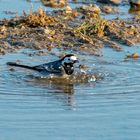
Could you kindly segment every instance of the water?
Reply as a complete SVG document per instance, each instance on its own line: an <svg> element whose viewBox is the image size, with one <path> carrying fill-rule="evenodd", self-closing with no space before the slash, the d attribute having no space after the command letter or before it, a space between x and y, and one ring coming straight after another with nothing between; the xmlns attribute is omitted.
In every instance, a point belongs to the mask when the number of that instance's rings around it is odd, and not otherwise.
<svg viewBox="0 0 140 140"><path fill-rule="evenodd" d="M126 54L136 52L140 53L139 47L129 47L124 46L124 52L116 52L108 48L103 49L103 57L96 57L92 55L83 55L77 54L81 61L80 63L87 64L88 68L96 72L103 74L104 78L95 82L74 84L67 85L63 84L62 85L56 84L44 84L44 82L33 80L32 76L37 74L37 73L23 69L17 68L13 71L8 70L11 68L6 65L6 62L20 59L23 63L32 65L44 63L44 61L52 61L58 59L58 57L53 55L29 57L26 53L22 53L23 50L15 54L9 54L0 57L0 130L0 140L24 140L28 139L35 140L86 140L84 139L93 140L93 139L100 140L139 140L140 138L139 130L140 126L140 118L139 120L140 112L140 85L139 87L140 79L139 71L140 67L140 59L124 61ZM58 50L53 50L57 55L59 54Z"/></svg>
<svg viewBox="0 0 140 140"><path fill-rule="evenodd" d="M24 0L12 0L14 1L8 0L0 0L0 19L7 18L9 18L21 15L23 14L23 11L26 11L27 13L31 11L35 11L40 8L42 8L46 11L51 11L55 9L47 7L46 7L39 1L41 0L30 0L32 1ZM76 4L76 5L72 3L70 5L71 7L75 7L79 5L80 4Z"/></svg>
<svg viewBox="0 0 140 140"><path fill-rule="evenodd" d="M104 49L104 57L98 58L91 56L87 56L87 64L94 64L95 70L104 73L104 79L93 83L86 83L71 85L56 85L50 84L46 85L40 82L31 82L27 81L29 75L34 74L30 71L18 68L13 71L9 71L9 67L4 64L8 61L14 60L18 58L29 64L38 63L42 63L44 59L44 56L35 59L22 54L10 54L0 58L1 63L0 106L0 125L1 139L6 140L19 139L24 140L28 138L36 140L38 139L42 140L49 139L80 139L99 139L108 140L117 139L124 140L139 139L139 131L140 123L139 119L140 111L139 112L140 105L139 101L140 97L139 90L140 74L139 76L140 60L123 62L123 57L126 52L121 52L118 57L118 53L110 49ZM82 62L86 56L79 55ZM110 54L116 56L112 61ZM52 60L57 58L54 57Z"/></svg>

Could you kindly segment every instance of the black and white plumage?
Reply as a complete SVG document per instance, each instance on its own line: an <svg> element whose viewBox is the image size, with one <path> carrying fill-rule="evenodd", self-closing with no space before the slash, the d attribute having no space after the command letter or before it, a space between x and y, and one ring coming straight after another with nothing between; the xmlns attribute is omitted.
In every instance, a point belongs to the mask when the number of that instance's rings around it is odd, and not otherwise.
<svg viewBox="0 0 140 140"><path fill-rule="evenodd" d="M69 75L73 74L74 70L74 66L73 65L78 61L76 56L73 54L67 54L67 55L62 58L62 59L55 61L39 65L35 66L30 66L14 63L16 62L9 62L7 63L8 65L13 66L25 68L37 71L44 74L49 74L64 75Z"/></svg>

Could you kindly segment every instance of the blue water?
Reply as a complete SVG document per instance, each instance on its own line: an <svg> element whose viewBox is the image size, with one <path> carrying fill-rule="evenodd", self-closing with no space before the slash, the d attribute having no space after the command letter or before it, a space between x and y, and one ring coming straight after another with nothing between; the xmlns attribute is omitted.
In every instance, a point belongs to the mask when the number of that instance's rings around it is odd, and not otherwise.
<svg viewBox="0 0 140 140"><path fill-rule="evenodd" d="M131 47L124 46L124 51L118 52L108 48L102 49L103 57L96 57L92 55L82 55L76 52L80 60L80 63L85 63L88 67L88 69L92 69L104 75L103 79L95 82L74 84L72 85L65 85L45 84L40 81L34 81L29 79L30 75L35 75L36 73L28 70L17 68L13 71L8 70L10 69L5 63L9 61L21 60L23 63L33 65L55 60L59 58L51 54L44 56L35 56L31 57L22 52L27 50L22 50L16 53L0 56L0 140L47 140L91 140L140 140L140 135L139 131L140 127L140 85L139 87L140 79L140 59L135 60L129 59L128 61L124 61L125 56L129 53L140 52L139 46ZM6 5L9 0L1 0L0 5ZM63 51L54 50L55 55L60 55ZM18 4L23 4L22 7L26 9L24 5L28 3L22 0ZM35 5L41 5L38 1Z"/></svg>
<svg viewBox="0 0 140 140"><path fill-rule="evenodd" d="M77 140L94 139L101 140L119 140L139 140L140 134L139 135L140 122L139 118L140 112L139 110L140 106L140 85L139 87L140 77L139 72L140 64L139 60L134 61L122 62L126 52L121 52L119 56L117 52L110 49L104 51L104 56L100 58L97 58L93 56L88 56L86 61L91 67L95 67L100 72L106 74L103 80L94 83L77 84L70 86L63 85L43 84L39 82L32 82L26 81L29 74L33 74L33 72L18 68L13 71L9 71L9 67L4 64L8 61L13 61L19 58L25 63L31 64L44 62L45 56L33 58L27 56L20 53L14 54L9 54L1 58L0 91L0 124L1 140L27 140L25 139L42 140L48 139L55 140L63 139L72 140L70 139ZM84 62L85 55L79 55L79 58ZM113 54L114 59L112 60L112 56L108 54ZM66 88L69 94L65 93ZM52 60L57 58L55 56ZM46 56L47 59L50 56Z"/></svg>
<svg viewBox="0 0 140 140"><path fill-rule="evenodd" d="M31 11L35 11L40 8L42 8L46 11L51 11L55 9L49 7L45 7L39 0L31 0L31 2L30 2L27 0L11 0L13 1L9 0L0 0L0 19L7 18L9 18L22 15L24 10L25 11L28 13ZM79 5L80 4L76 4L76 5L72 3L70 5L71 7L75 7ZM6 14L6 12L11 12L14 14Z"/></svg>

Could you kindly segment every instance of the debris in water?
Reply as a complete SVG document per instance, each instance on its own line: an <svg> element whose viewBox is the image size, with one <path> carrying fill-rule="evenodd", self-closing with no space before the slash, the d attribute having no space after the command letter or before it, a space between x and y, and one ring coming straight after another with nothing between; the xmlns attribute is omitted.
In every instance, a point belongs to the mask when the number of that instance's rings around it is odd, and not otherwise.
<svg viewBox="0 0 140 140"><path fill-rule="evenodd" d="M132 53L134 54L127 55L126 58L138 59L139 58L139 54L137 53Z"/></svg>

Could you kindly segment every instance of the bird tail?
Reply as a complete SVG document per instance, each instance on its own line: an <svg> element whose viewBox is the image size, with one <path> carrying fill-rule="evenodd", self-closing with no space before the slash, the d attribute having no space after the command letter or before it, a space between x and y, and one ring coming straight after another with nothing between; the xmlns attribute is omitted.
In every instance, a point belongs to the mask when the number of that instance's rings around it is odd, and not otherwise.
<svg viewBox="0 0 140 140"><path fill-rule="evenodd" d="M7 62L7 65L12 66L24 68L34 70L36 70L35 67L25 65L14 63L16 62Z"/></svg>

